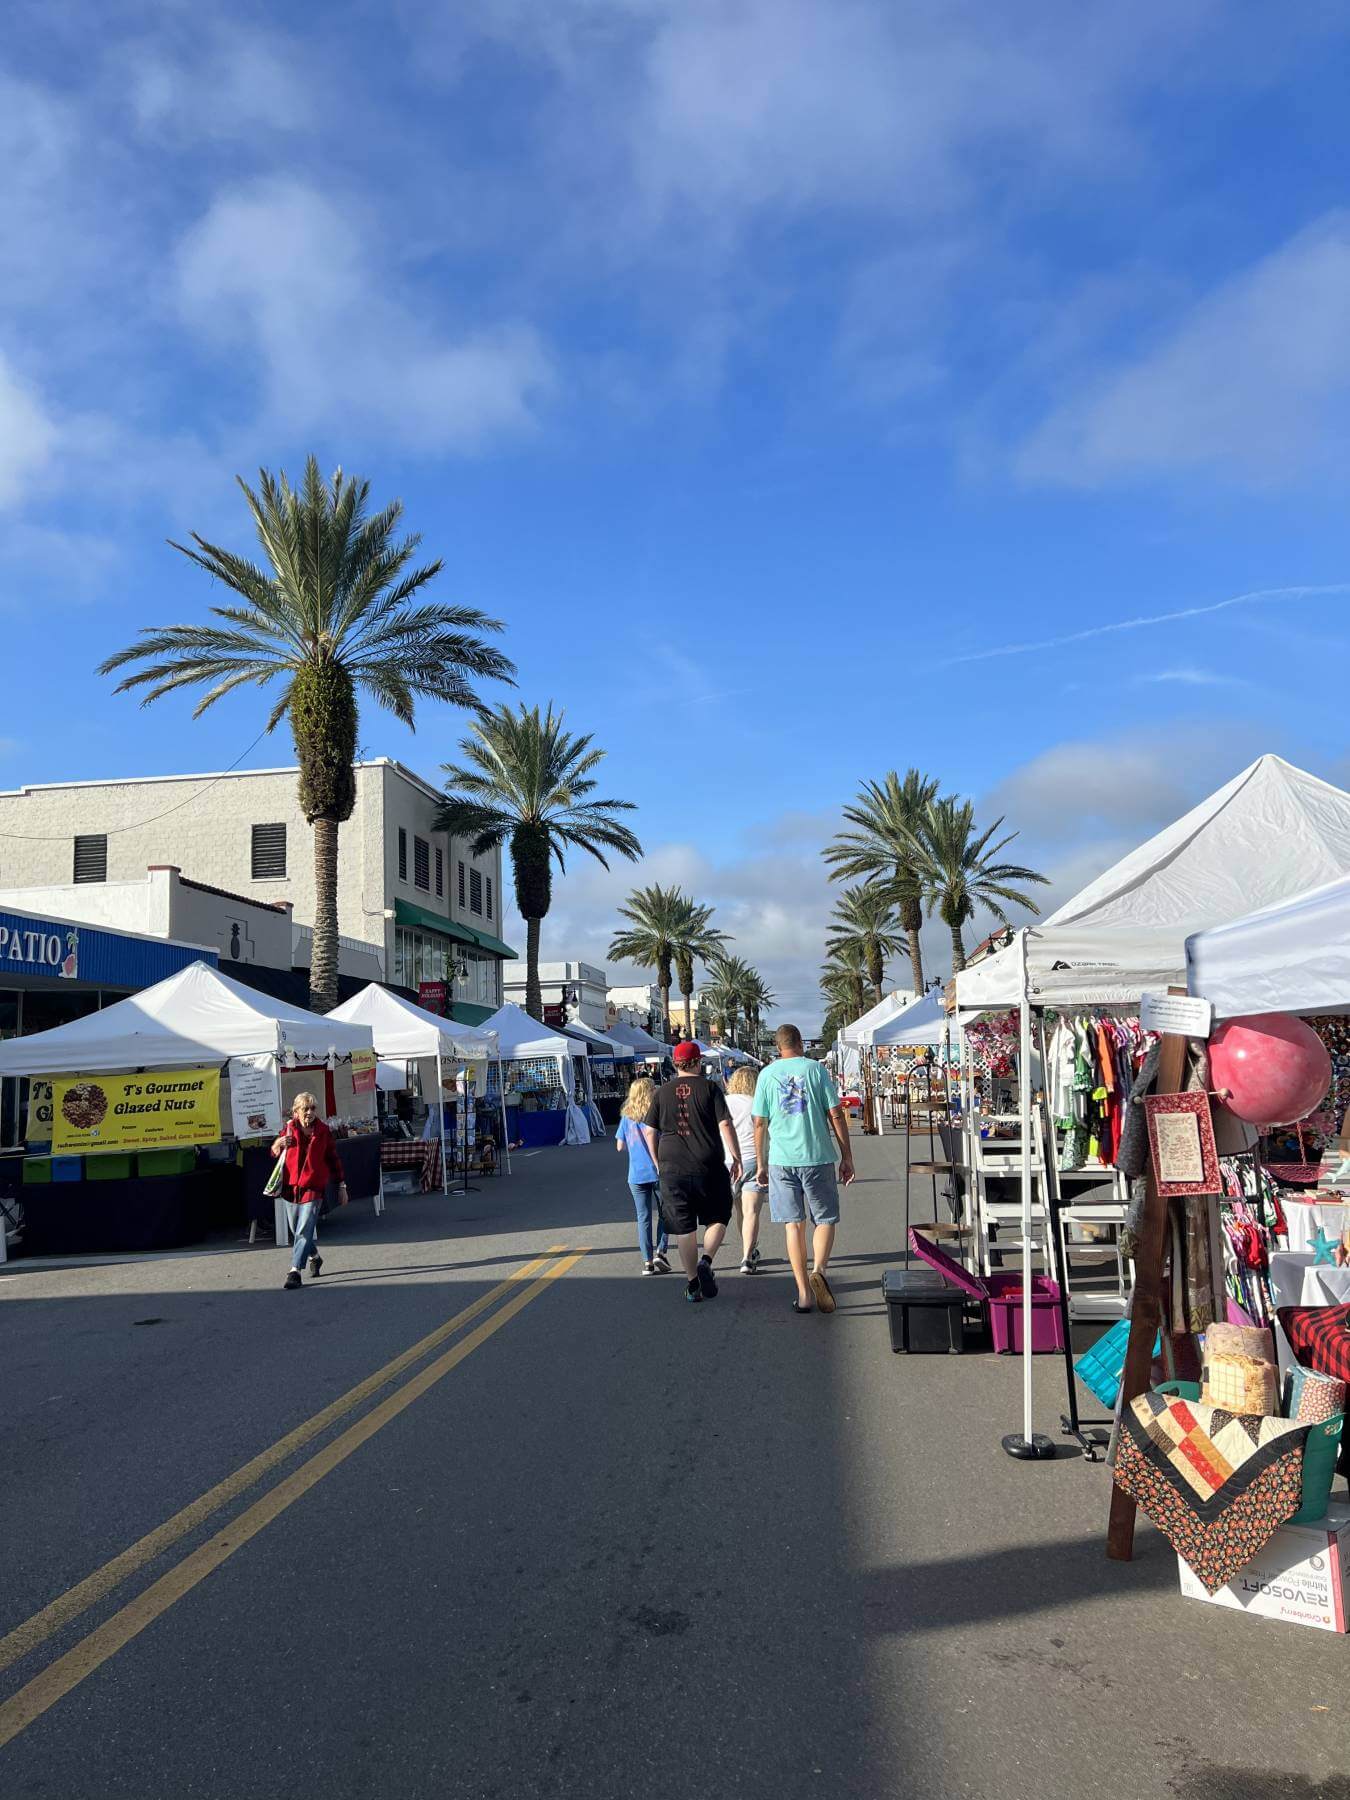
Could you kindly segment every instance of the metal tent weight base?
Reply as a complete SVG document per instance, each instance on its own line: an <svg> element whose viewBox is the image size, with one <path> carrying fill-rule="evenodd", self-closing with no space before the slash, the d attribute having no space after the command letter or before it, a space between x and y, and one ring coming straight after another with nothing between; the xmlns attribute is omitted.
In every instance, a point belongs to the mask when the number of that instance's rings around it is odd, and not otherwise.
<svg viewBox="0 0 1350 1800"><path fill-rule="evenodd" d="M1055 1456L1055 1446L1050 1438L1042 1434L1033 1433L1029 1438L1019 1434L1009 1434L1004 1436L1001 1441L1004 1452L1017 1460L1048 1460Z"/></svg>

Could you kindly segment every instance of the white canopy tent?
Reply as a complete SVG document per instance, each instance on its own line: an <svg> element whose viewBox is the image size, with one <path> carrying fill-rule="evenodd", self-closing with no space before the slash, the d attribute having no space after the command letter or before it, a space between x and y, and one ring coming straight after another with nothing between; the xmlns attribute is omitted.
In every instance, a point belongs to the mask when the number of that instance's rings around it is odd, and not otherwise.
<svg viewBox="0 0 1350 1800"><path fill-rule="evenodd" d="M640 1058L665 1060L670 1054L671 1046L663 1043L641 1027L622 1024L617 1024L609 1028L608 1035L629 1046Z"/></svg>
<svg viewBox="0 0 1350 1800"><path fill-rule="evenodd" d="M1210 1000L1219 1018L1274 1012L1331 1012L1350 1008L1350 877L1343 877L1232 922L1192 935L1186 943L1189 992Z"/></svg>
<svg viewBox="0 0 1350 1800"><path fill-rule="evenodd" d="M1028 991L1034 1005L1131 1004L1147 991L1185 983L1187 936L1299 896L1312 885L1350 874L1350 794L1267 754L1173 824L1128 855L1027 933ZM962 1013L1013 1009L1020 1003L1020 942L956 975L957 1004Z"/></svg>
<svg viewBox="0 0 1350 1800"><path fill-rule="evenodd" d="M314 1063L374 1047L370 1028L305 1011L232 980L204 962L196 962L148 989L67 1024L0 1044L0 1075L43 1075L74 1072L97 1073L225 1062L230 1056L273 1055L283 1062Z"/></svg>
<svg viewBox="0 0 1350 1800"><path fill-rule="evenodd" d="M435 1059L435 1093L440 1130L443 1191L449 1194L444 1119L444 1066L496 1060L500 1063L498 1043L494 1034L457 1027L454 1022L431 1012L373 982L328 1014L327 1018L369 1026L378 1058L406 1062ZM509 1173L510 1161L503 1094L499 1093L503 1132L503 1146ZM381 1087L389 1083L377 1074Z"/></svg>
<svg viewBox="0 0 1350 1800"><path fill-rule="evenodd" d="M507 1002L476 1028L481 1033L493 1032L497 1036L502 1061L544 1059L556 1061L559 1071L559 1084L564 1097L567 1118L564 1142L590 1142L591 1129L584 1110L576 1105L574 1095L574 1074L576 1063L580 1060L587 1105L592 1104L587 1047L581 1040L551 1031L519 1007Z"/></svg>
<svg viewBox="0 0 1350 1800"><path fill-rule="evenodd" d="M611 1033L603 1032L581 1021L570 1021L562 1029L566 1035L579 1039L587 1045L591 1053L631 1060L634 1053L631 1047Z"/></svg>
<svg viewBox="0 0 1350 1800"><path fill-rule="evenodd" d="M946 1013L941 992L935 989L914 1000L891 1019L874 1028L872 1039L873 1047L918 1047L943 1045L954 1025Z"/></svg>
<svg viewBox="0 0 1350 1800"><path fill-rule="evenodd" d="M283 1113L280 1070L286 1065L313 1064L375 1048L369 1026L311 1013L248 987L197 961L148 989L67 1024L0 1044L0 1075L37 1076L73 1073L90 1074L222 1064L232 1057L271 1057L275 1069L279 1107ZM279 1197L274 1209L277 1243L287 1242L284 1206Z"/></svg>
<svg viewBox="0 0 1350 1800"><path fill-rule="evenodd" d="M861 1016L839 1030L836 1041L841 1044L857 1046L869 1046L876 1041L875 1034L880 1028L895 1019L918 998L913 992L898 990L884 997Z"/></svg>

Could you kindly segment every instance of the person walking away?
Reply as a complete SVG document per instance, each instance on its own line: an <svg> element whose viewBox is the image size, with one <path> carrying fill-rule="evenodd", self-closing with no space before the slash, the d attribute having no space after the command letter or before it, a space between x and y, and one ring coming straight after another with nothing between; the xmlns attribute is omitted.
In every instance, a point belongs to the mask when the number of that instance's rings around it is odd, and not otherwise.
<svg viewBox="0 0 1350 1800"><path fill-rule="evenodd" d="M700 1047L689 1039L674 1046L675 1076L655 1090L644 1124L657 1134L657 1156L662 1214L668 1231L675 1236L686 1279L685 1300L696 1303L717 1296L713 1262L732 1215L732 1184L741 1179L740 1153L723 1092L702 1074ZM704 1228L703 1255L698 1254L698 1230Z"/></svg>
<svg viewBox="0 0 1350 1800"><path fill-rule="evenodd" d="M635 1207L643 1276L669 1272L667 1231L660 1212L658 1171L656 1162L657 1134L644 1124L656 1092L656 1085L650 1078L640 1077L631 1082L616 1131L616 1150L628 1154L628 1183Z"/></svg>
<svg viewBox="0 0 1350 1800"><path fill-rule="evenodd" d="M792 1307L801 1314L815 1307L827 1314L836 1308L826 1275L839 1217L839 1182L850 1183L854 1175L846 1114L833 1081L823 1064L805 1057L802 1037L796 1026L784 1024L774 1035L779 1058L760 1071L753 1102L757 1159L761 1192L767 1184L772 1219L785 1226L789 1258L798 1289ZM808 1279L806 1228L808 1212L813 1226L811 1271Z"/></svg>
<svg viewBox="0 0 1350 1800"><path fill-rule="evenodd" d="M741 1273L757 1273L761 1255L758 1244L761 1203L761 1191L756 1179L757 1162L753 1113L753 1100L757 1077L749 1067L742 1065L735 1069L727 1082L726 1103L741 1154L742 1176L736 1187L733 1204L733 1218L742 1243Z"/></svg>
<svg viewBox="0 0 1350 1800"><path fill-rule="evenodd" d="M290 1121L272 1145L272 1156L285 1155L286 1216L294 1241L292 1267L283 1285L287 1290L301 1287L301 1272L308 1260L311 1280L320 1274L323 1262L317 1247L318 1217L329 1183L339 1184L339 1203L345 1205L348 1197L343 1173L330 1129L318 1115L317 1099L312 1093L302 1092L295 1097Z"/></svg>

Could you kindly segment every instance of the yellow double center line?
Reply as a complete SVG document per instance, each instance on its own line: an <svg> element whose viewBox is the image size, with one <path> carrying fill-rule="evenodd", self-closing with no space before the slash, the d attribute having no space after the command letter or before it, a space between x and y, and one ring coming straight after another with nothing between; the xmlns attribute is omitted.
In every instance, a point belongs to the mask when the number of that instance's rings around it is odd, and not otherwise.
<svg viewBox="0 0 1350 1800"><path fill-rule="evenodd" d="M584 1248L567 1255L307 1461L0 1705L0 1748L6 1744L187 1593L464 1360L585 1256ZM0 1640L0 1671L31 1651L215 1512L262 1479L264 1475L501 1299L567 1248L559 1244L531 1262L277 1442Z"/></svg>

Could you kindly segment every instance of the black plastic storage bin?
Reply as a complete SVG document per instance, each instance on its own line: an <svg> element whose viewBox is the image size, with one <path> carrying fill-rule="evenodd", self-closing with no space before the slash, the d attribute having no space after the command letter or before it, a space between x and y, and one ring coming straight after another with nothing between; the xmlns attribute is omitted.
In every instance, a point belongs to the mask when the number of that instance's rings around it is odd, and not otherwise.
<svg viewBox="0 0 1350 1800"><path fill-rule="evenodd" d="M963 1291L947 1282L938 1271L926 1268L890 1269L883 1274L882 1289L887 1308L891 1346L893 1352L961 1354L964 1350L964 1310L967 1298Z"/></svg>

